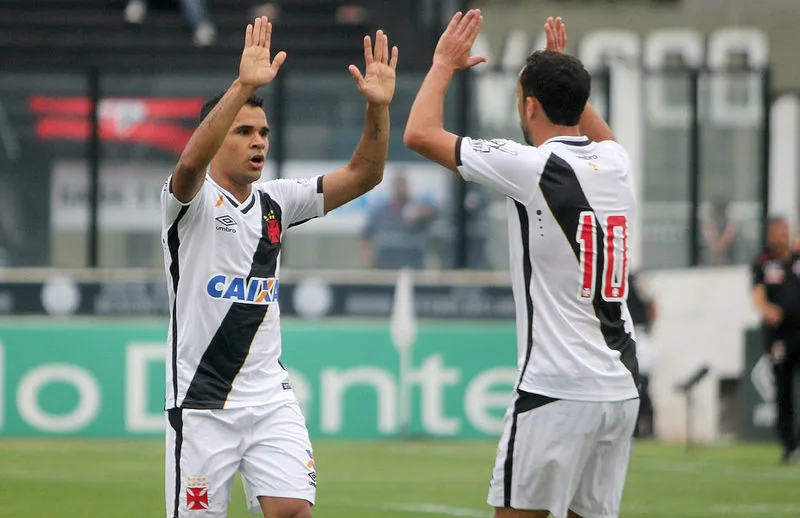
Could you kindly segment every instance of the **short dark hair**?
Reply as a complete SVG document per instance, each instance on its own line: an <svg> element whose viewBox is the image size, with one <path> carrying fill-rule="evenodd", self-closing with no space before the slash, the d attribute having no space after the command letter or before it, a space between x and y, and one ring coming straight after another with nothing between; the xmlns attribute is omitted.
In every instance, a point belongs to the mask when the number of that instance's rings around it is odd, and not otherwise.
<svg viewBox="0 0 800 518"><path fill-rule="evenodd" d="M227 91L222 91L213 97L205 102L201 109L199 121L201 123L219 102ZM252 94L245 103L246 105L261 108L263 109L264 101L262 98Z"/></svg>
<svg viewBox="0 0 800 518"><path fill-rule="evenodd" d="M535 52L528 57L519 79L524 97L534 97L540 102L547 117L553 124L567 126L577 126L589 97L591 88L591 77L579 59L569 55L557 52L543 50Z"/></svg>

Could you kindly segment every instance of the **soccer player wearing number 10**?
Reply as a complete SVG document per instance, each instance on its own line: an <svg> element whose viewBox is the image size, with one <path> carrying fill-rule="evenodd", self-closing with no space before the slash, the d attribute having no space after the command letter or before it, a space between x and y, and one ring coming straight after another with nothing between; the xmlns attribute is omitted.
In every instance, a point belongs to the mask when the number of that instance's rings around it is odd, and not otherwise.
<svg viewBox="0 0 800 518"><path fill-rule="evenodd" d="M627 153L589 104L590 78L580 61L563 53L567 33L559 18L546 23L547 50L532 53L521 72L517 86L518 109L527 146L508 140L482 140L456 136L443 129L443 104L447 87L454 73L486 60L469 54L483 20L478 9L455 15L436 46L432 66L413 104L404 136L405 143L420 154L507 197L511 279L516 305L518 362L519 374L500 442L488 496L497 518L545 518L551 513L557 518L610 518L618 516L638 407L637 370L632 324L626 305L629 238L636 205Z"/></svg>

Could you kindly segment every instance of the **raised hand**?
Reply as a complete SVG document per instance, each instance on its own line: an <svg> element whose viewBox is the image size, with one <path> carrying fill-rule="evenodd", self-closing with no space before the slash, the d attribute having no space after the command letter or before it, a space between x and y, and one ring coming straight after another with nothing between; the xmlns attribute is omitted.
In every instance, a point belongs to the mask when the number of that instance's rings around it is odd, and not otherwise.
<svg viewBox="0 0 800 518"><path fill-rule="evenodd" d="M246 31L244 48L240 63L239 80L243 85L257 88L269 84L275 77L286 58L286 53L281 51L272 59L270 54L272 26L267 17L263 16L255 19L254 24L248 24Z"/></svg>
<svg viewBox="0 0 800 518"><path fill-rule="evenodd" d="M473 9L462 15L461 11L454 15L438 42L434 53L433 60L434 65L444 66L455 71L463 70L487 61L487 57L479 56L470 56L470 51L481 28L483 19L479 9Z"/></svg>
<svg viewBox="0 0 800 518"><path fill-rule="evenodd" d="M359 91L369 103L377 105L388 105L392 99L394 93L396 80L396 68L398 57L398 50L396 46L392 47L391 57L389 51L388 38L382 30L377 30L375 37L375 45L373 50L370 35L364 36L364 55L366 68L363 77L357 66L350 64L349 70L355 81Z"/></svg>
<svg viewBox="0 0 800 518"><path fill-rule="evenodd" d="M563 53L565 49L567 41L567 37L565 24L562 23L562 18L558 17L554 18L549 16L544 26L546 37L546 50L556 52Z"/></svg>

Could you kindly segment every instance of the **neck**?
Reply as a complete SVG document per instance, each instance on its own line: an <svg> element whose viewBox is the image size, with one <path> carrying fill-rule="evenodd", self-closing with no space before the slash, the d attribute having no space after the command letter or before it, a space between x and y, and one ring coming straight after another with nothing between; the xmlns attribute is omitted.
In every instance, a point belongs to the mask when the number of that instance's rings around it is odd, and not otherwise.
<svg viewBox="0 0 800 518"><path fill-rule="evenodd" d="M230 193L240 203L244 203L250 195L252 191L252 183L239 183L232 181L229 177L225 177L215 174L212 169L210 173L211 178L221 187Z"/></svg>
<svg viewBox="0 0 800 518"><path fill-rule="evenodd" d="M580 128L577 126L561 126L548 124L546 127L540 128L535 131L531 129L531 133L533 135L533 140L534 146L539 146L553 138L563 136L581 136Z"/></svg>

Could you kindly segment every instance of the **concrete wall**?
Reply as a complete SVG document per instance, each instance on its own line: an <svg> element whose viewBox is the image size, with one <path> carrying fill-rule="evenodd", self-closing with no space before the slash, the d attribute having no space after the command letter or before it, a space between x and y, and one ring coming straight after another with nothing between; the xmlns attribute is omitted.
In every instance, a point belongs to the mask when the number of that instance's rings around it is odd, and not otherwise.
<svg viewBox="0 0 800 518"><path fill-rule="evenodd" d="M743 371L744 347L744 329L758 324L759 319L750 301L750 276L748 267L731 267L727 268L674 270L654 272L646 276L648 287L655 294L659 313L652 334L653 345L657 355L651 382L651 392L656 408L656 433L665 440L684 440L686 430L686 413L683 395L675 391L675 385L683 381L705 363L710 366L710 374L695 388L694 439L710 442L719 438L720 399L719 394L719 380L725 378L738 378Z"/></svg>
<svg viewBox="0 0 800 518"><path fill-rule="evenodd" d="M505 2L478 0L473 5L482 8L484 16L484 33L496 53L502 48L510 31L516 29L526 30L532 37L538 37L547 16L561 15L567 23L570 43L567 50L574 51L581 38L589 32L604 29L625 29L643 36L656 29L685 27L695 30L704 37L716 29L728 27L749 27L761 29L767 37L774 71L773 86L776 91L800 89L800 69L796 57L796 49L800 43L800 0L765 0L756 2L748 0L697 0L684 2L680 5L656 7L648 4L637 4L600 2L592 4L578 2L560 5L538 1Z"/></svg>

